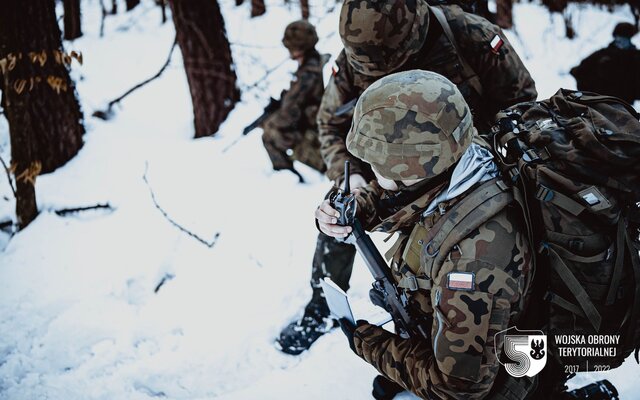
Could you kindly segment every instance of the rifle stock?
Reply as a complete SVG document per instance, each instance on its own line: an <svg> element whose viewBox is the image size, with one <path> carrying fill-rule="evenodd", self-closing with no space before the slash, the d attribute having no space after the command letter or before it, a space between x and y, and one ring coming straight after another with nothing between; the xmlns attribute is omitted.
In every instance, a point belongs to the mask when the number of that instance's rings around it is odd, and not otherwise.
<svg viewBox="0 0 640 400"><path fill-rule="evenodd" d="M271 115L280 108L281 104L281 100L278 100L271 98L269 103L264 109L263 113L254 121L251 124L244 128L242 134L246 135L258 127Z"/></svg>

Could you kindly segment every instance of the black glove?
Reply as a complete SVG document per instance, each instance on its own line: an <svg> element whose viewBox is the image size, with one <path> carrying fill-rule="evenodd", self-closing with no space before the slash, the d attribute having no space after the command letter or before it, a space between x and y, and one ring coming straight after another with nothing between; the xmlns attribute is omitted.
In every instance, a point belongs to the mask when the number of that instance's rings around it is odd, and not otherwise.
<svg viewBox="0 0 640 400"><path fill-rule="evenodd" d="M347 338L349 343L349 345L352 351L357 354L355 347L354 339L356 328L365 324L368 324L368 322L364 320L357 320L357 326L352 323L352 322L345 318L340 318L339 322L341 329Z"/></svg>
<svg viewBox="0 0 640 400"><path fill-rule="evenodd" d="M372 396L377 400L391 400L399 393L404 391L405 389L396 383L381 375L379 375L374 378L373 385Z"/></svg>

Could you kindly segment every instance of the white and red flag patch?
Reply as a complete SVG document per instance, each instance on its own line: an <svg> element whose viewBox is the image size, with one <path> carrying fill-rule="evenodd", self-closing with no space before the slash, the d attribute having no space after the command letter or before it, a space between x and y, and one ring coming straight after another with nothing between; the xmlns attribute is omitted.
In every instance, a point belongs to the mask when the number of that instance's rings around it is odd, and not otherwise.
<svg viewBox="0 0 640 400"><path fill-rule="evenodd" d="M475 277L474 273L470 272L448 272L447 286L449 289L456 290L474 290Z"/></svg>
<svg viewBox="0 0 640 400"><path fill-rule="evenodd" d="M492 40L491 40L490 44L492 51L493 52L497 54L502 46L503 46L504 42L500 36L496 34Z"/></svg>

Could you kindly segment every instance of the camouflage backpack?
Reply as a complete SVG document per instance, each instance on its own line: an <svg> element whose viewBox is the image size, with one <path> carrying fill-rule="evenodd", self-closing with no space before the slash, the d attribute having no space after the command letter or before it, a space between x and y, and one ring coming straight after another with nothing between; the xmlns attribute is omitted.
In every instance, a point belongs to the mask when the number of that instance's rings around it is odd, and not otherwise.
<svg viewBox="0 0 640 400"><path fill-rule="evenodd" d="M536 301L535 293L530 307L539 311L544 306L542 317L548 327L550 354L562 365L573 364L580 365L580 372L585 370L584 361L599 361L615 369L635 350L636 362L640 345L640 245L638 241L640 186L640 125L638 113L629 105L618 98L562 89L548 100L518 104L502 112L489 137L504 179L513 182L514 197L525 213L531 243L537 251L535 285L544 302ZM557 357L552 336L564 334L621 334L616 356L604 358L594 357Z"/></svg>

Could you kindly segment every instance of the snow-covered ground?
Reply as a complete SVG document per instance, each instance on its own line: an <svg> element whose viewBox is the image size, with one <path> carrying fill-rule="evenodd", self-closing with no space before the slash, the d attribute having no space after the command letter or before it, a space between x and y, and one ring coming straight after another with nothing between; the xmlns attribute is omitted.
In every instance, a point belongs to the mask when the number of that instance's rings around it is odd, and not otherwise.
<svg viewBox="0 0 640 400"><path fill-rule="evenodd" d="M110 122L91 118L91 113L138 82L155 73L166 57L175 33L170 21L161 26L159 10L148 0L132 12L107 18L104 38L99 37L100 9L98 0L84 0L83 28L85 36L65 47L84 52L85 65L73 69L86 119L85 145L77 157L56 172L38 178L36 189L41 214L28 228L11 238L0 232L0 399L259 399L368 399L374 370L352 354L339 330L322 337L310 351L293 358L275 350L272 341L287 322L297 317L310 292L308 281L316 237L312 211L331 184L323 177L304 166L298 166L310 183L301 186L290 173L272 173L258 130L229 147L239 137L242 128L259 114L269 95L278 96L296 68L279 42L285 25L300 15L296 4L270 0L266 16L249 20L249 3L237 8L228 0L222 6L244 97L215 137L194 140L190 99L179 50L174 52L170 66L161 78L125 99ZM614 24L632 17L627 7L612 13L589 7L575 7L577 39L565 40L561 18L532 3L515 6L516 31L506 32L534 76L541 98L550 96L560 87L576 87L568 70L593 51L608 44ZM340 47L337 26L338 4L330 0L312 2L312 22L319 24L320 50L336 55ZM629 359L622 368L608 373L579 375L572 383L578 386L606 376L619 388L623 399L637 398L639 367ZM363 264L357 261L350 293L356 303L366 301L370 278ZM14 201L4 174L0 178L0 222L13 216ZM91 211L63 218L52 210L109 202L113 212ZM178 223L214 245L211 249L172 226L155 206L149 188L160 206ZM0 118L0 156L10 159L7 120ZM279 67L265 79L267 69Z"/></svg>

